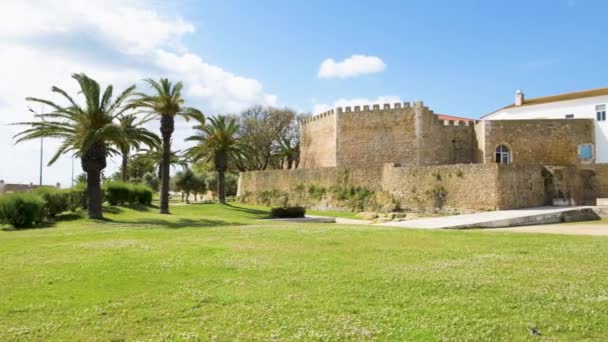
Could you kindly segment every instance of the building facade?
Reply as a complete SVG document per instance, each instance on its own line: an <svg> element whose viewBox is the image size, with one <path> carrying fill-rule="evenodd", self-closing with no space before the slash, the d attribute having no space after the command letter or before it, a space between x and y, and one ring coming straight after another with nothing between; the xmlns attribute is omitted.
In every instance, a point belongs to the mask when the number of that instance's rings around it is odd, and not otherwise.
<svg viewBox="0 0 608 342"><path fill-rule="evenodd" d="M595 127L592 119L549 119L473 120L455 117L445 120L446 116L436 114L420 102L412 104L403 103L337 108L301 121L301 168L378 166L387 163L395 163L401 165L441 165L483 163L515 163L561 165L577 165L594 163ZM593 151L585 154L587 150Z"/></svg>
<svg viewBox="0 0 608 342"><path fill-rule="evenodd" d="M608 103L608 88L601 88L599 89L589 90L536 98L526 99L524 93L520 91L516 92L514 103L482 117L482 120L526 120L549 119L589 119L594 121L594 148L591 152L594 158L597 163L608 163L608 121L606 121L606 107Z"/></svg>

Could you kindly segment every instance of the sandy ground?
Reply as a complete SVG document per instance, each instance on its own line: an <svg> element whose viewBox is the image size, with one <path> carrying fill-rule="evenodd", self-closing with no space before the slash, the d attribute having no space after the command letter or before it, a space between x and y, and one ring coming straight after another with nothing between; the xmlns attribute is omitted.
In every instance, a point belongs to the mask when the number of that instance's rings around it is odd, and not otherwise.
<svg viewBox="0 0 608 342"><path fill-rule="evenodd" d="M493 232L533 233L561 234L572 235L581 235L604 236L608 236L608 222L601 222L596 222L567 223L565 224L541 225L527 226L503 228L485 229L475 229L476 231Z"/></svg>

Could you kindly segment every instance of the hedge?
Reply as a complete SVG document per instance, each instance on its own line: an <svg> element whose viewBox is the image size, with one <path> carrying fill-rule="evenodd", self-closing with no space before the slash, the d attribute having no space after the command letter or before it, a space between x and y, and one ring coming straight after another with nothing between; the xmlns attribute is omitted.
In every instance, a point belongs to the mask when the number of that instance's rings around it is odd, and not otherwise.
<svg viewBox="0 0 608 342"><path fill-rule="evenodd" d="M110 205L126 205L124 204L132 205L137 204L150 205L152 201L153 193L152 189L144 185L118 182L109 182L105 184L105 198Z"/></svg>
<svg viewBox="0 0 608 342"><path fill-rule="evenodd" d="M30 227L41 222L45 219L47 202L43 198L41 195L30 193L16 193L12 194L4 195L0 197L0 222L7 223L18 229L23 228Z"/></svg>
<svg viewBox="0 0 608 342"><path fill-rule="evenodd" d="M282 207L272 208L271 211L271 217L274 218L301 218L305 217L305 212L306 212L305 208L295 206L297 207Z"/></svg>
<svg viewBox="0 0 608 342"><path fill-rule="evenodd" d="M33 193L43 198L46 203L45 206L45 215L51 218L55 218L58 214L68 210L68 192L64 190L59 189L50 187L41 187L34 190Z"/></svg>

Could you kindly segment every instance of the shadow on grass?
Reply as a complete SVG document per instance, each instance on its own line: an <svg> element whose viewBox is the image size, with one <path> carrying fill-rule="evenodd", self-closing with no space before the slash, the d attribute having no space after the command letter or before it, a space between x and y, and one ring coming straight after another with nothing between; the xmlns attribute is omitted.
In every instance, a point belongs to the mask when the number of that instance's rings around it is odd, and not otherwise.
<svg viewBox="0 0 608 342"><path fill-rule="evenodd" d="M239 222L231 222L218 220L198 219L193 219L183 218L175 220L153 219L120 220L109 219L105 218L103 222L136 226L152 226L160 228L178 229L185 228L205 228L227 226L241 226L246 224Z"/></svg>
<svg viewBox="0 0 608 342"><path fill-rule="evenodd" d="M269 211L259 209L255 209L236 206L229 203L225 203L224 205L232 210L238 211L253 215L257 217L258 218L265 218L270 216L270 215Z"/></svg>
<svg viewBox="0 0 608 342"><path fill-rule="evenodd" d="M10 226L0 229L8 232L18 231L38 229L43 229L55 227L58 222L66 222L78 220L83 218L81 214L75 213L69 213L65 214L59 214L56 218L52 219L48 219L48 221L42 222L29 227L21 227L17 228Z"/></svg>

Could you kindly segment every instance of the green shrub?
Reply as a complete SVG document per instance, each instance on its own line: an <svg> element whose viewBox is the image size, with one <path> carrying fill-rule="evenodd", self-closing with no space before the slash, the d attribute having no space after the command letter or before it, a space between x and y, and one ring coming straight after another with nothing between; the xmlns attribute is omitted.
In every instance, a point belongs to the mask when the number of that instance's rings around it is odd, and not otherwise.
<svg viewBox="0 0 608 342"><path fill-rule="evenodd" d="M46 206L46 202L40 195L29 193L16 193L0 197L0 221L11 225L16 228L21 228L30 227L37 223L41 223L45 218Z"/></svg>
<svg viewBox="0 0 608 342"><path fill-rule="evenodd" d="M301 207L278 207L276 208L272 208L271 211L271 217L274 218L301 218L305 217L305 212L306 212L305 208Z"/></svg>
<svg viewBox="0 0 608 342"><path fill-rule="evenodd" d="M86 209L87 205L86 188L83 186L77 186L67 190L67 205L69 210L73 212L79 209Z"/></svg>
<svg viewBox="0 0 608 342"><path fill-rule="evenodd" d="M256 194L256 203L267 206L279 206L286 207L289 199L288 193L277 190L272 190L268 191L264 191Z"/></svg>
<svg viewBox="0 0 608 342"><path fill-rule="evenodd" d="M323 187L319 187L312 185L308 188L308 193L310 198L317 200L321 200L325 195L326 193L326 189Z"/></svg>
<svg viewBox="0 0 608 342"><path fill-rule="evenodd" d="M129 203L130 199L130 193L129 189L130 185L126 183L118 182L109 182L105 184L105 195L106 199L110 205L123 205Z"/></svg>
<svg viewBox="0 0 608 342"><path fill-rule="evenodd" d="M119 182L109 182L105 184L105 197L110 205L133 205L135 204L150 205L152 201L153 193L152 189L148 188L147 186L139 184L131 184Z"/></svg>
<svg viewBox="0 0 608 342"><path fill-rule="evenodd" d="M153 190L145 185L138 184L130 186L130 191L131 195L129 204L134 204L136 203L144 205L151 205L153 197Z"/></svg>
<svg viewBox="0 0 608 342"><path fill-rule="evenodd" d="M345 202L349 209L356 211L361 211L373 203L374 192L366 188L362 187L356 187L348 186L346 187L339 187L333 188L334 195L337 200Z"/></svg>
<svg viewBox="0 0 608 342"><path fill-rule="evenodd" d="M55 218L59 214L63 212L68 210L68 194L66 191L55 188L49 187L41 187L34 190L33 193L39 195L46 201L45 209L47 217Z"/></svg>

